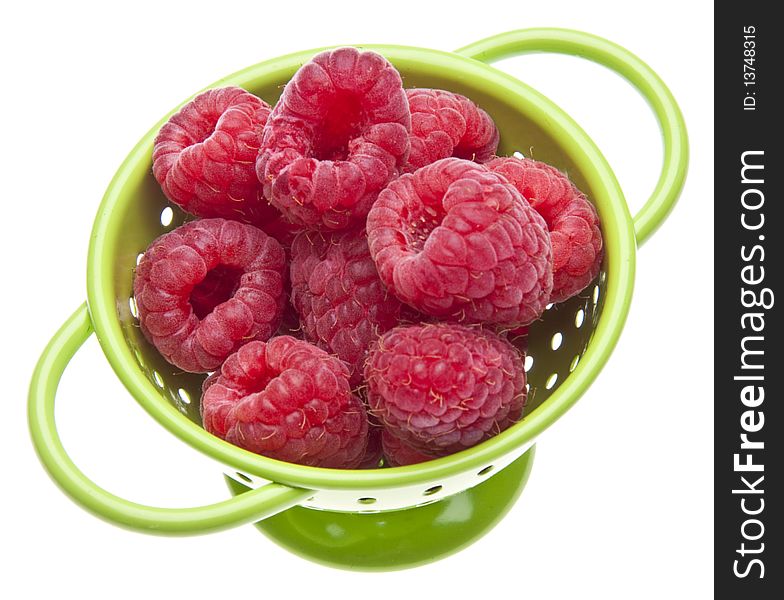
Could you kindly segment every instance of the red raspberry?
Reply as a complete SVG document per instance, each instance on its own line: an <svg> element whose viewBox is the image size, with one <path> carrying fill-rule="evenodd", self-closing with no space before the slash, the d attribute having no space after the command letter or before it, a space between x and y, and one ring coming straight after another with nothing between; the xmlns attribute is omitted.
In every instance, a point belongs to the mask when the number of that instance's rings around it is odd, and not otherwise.
<svg viewBox="0 0 784 600"><path fill-rule="evenodd" d="M368 430L367 414L361 401L351 393L346 366L336 358L308 343L288 336L279 336L267 342L253 341L243 346L226 360L217 376L202 395L201 406L203 425L209 432L247 450L275 459L311 466L338 468L357 468L365 453Z"/></svg>
<svg viewBox="0 0 784 600"><path fill-rule="evenodd" d="M362 229L352 231L331 233L303 232L293 242L290 272L292 287L292 302L299 315L306 338L335 354L349 365L353 384L358 385L361 380L361 372L370 342L399 323L401 312L401 302L388 292L381 281L368 249L366 232Z"/></svg>
<svg viewBox="0 0 784 600"><path fill-rule="evenodd" d="M153 174L160 184L167 198L187 212L200 217L220 217L243 221L270 229L269 233L275 235L274 230L284 232L290 225L283 223L281 214L264 199L261 186L255 174L255 161L260 143L261 131L270 113L270 106L249 92L237 87L226 87L204 91L185 105L161 128L155 140L153 155Z"/></svg>
<svg viewBox="0 0 784 600"><path fill-rule="evenodd" d="M385 430L384 430L381 436L381 441L383 452L387 465L391 467L412 465L428 461L433 459L433 457L425 454L409 446L404 442Z"/></svg>
<svg viewBox="0 0 784 600"><path fill-rule="evenodd" d="M377 53L348 47L320 53L300 68L285 88L264 129L261 148L256 165L257 178L263 183L266 196L292 221L316 229L343 229L364 218L381 189L398 174L406 160L409 149L410 114L400 75L390 63Z"/></svg>
<svg viewBox="0 0 784 600"><path fill-rule="evenodd" d="M499 140L499 132L490 116L466 97L450 92L434 89L408 89L406 92L409 102L411 114L411 148L406 171L413 171L443 158L454 157L483 162L491 158L495 153Z"/></svg>
<svg viewBox="0 0 784 600"><path fill-rule="evenodd" d="M381 193L367 219L368 243L382 281L399 298L424 313L466 323L528 324L540 316L549 300L552 283L552 265L550 241L544 221L504 178L475 163L450 157L396 179Z"/></svg>
<svg viewBox="0 0 784 600"><path fill-rule="evenodd" d="M542 216L549 228L553 254L553 288L550 302L562 302L583 290L598 275L603 257L603 242L598 215L594 207L587 199L571 182L566 175L549 165L528 158L498 157L485 164L489 169L506 177Z"/></svg>
<svg viewBox="0 0 784 600"><path fill-rule="evenodd" d="M151 243L136 269L134 281L134 293L142 332L169 362L185 371L204 372L216 369L227 356L249 341L268 339L276 329L280 320L284 302L285 254L279 243L259 229L249 225L222 219L205 219L188 223L165 234Z"/></svg>
<svg viewBox="0 0 784 600"><path fill-rule="evenodd" d="M368 388L368 400L371 412L381 420L388 431L416 450L436 456L443 456L472 446L500 432L519 419L526 398L525 377L521 355L515 348L492 332L458 325L441 323L398 327L381 336L371 347L365 371Z"/></svg>

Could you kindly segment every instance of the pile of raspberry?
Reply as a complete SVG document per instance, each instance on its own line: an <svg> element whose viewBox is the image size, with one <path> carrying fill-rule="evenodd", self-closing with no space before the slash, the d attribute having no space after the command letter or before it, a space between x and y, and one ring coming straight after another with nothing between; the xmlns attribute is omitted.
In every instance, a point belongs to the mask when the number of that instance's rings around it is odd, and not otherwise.
<svg viewBox="0 0 784 600"><path fill-rule="evenodd" d="M236 86L209 90L191 100L161 128L153 146L153 173L167 198L193 218L151 242L135 270L133 287L141 331L168 362L181 371L206 374L200 405L204 428L224 440L264 456L310 466L351 469L409 465L454 453L486 440L521 420L526 400L523 344L511 345L506 332L519 336L548 306L579 294L598 274L603 255L598 216L589 200L556 168L528 158L496 157L500 135L490 115L464 96L440 89L405 89L400 74L381 54L341 47L317 55L297 71L274 106Z"/></svg>

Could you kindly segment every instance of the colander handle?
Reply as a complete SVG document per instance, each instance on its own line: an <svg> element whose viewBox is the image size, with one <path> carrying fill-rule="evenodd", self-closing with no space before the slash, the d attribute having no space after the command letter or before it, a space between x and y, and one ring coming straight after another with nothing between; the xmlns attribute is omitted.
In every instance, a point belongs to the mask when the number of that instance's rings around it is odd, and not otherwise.
<svg viewBox="0 0 784 600"><path fill-rule="evenodd" d="M90 512L117 525L142 532L166 535L184 535L206 533L261 520L296 505L311 495L312 491L272 483L211 505L181 509L152 507L132 502L114 495L98 486L79 470L65 451L57 430L55 420L55 397L62 374L73 356L92 333L93 329L87 306L83 304L64 324L50 341L39 360L33 375L28 397L28 420L33 443L41 461L53 480L77 503Z"/></svg>
<svg viewBox="0 0 784 600"><path fill-rule="evenodd" d="M655 114L663 136L664 148L664 159L661 173L653 193L634 219L637 243L640 247L662 223L675 205L684 184L688 162L688 141L685 123L681 112L669 89L654 71L639 58L624 48L603 38L580 31L552 28L531 28L504 33L483 39L457 50L459 54L488 63L514 56L533 53L557 53L578 56L602 65L621 75L645 97Z"/></svg>

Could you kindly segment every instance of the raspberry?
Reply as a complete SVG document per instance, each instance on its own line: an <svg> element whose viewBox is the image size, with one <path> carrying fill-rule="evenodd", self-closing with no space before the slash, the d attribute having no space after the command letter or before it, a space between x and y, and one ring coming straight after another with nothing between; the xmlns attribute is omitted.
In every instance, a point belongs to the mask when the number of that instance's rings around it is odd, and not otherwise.
<svg viewBox="0 0 784 600"><path fill-rule="evenodd" d="M279 336L267 342L255 341L246 344L226 360L217 376L202 394L201 406L203 425L209 432L247 450L272 458L304 465L335 468L356 468L364 456L367 442L368 422L364 406L357 396L351 394L347 368L341 361L309 343L287 336Z"/></svg>
<svg viewBox="0 0 784 600"><path fill-rule="evenodd" d="M387 291L381 281L368 249L365 229L356 229L351 231L330 233L306 232L299 235L293 243L290 271L292 286L292 302L299 315L306 338L338 356L348 364L352 375L352 383L358 385L361 380L361 372L370 341L398 324L401 314L401 302Z"/></svg>
<svg viewBox="0 0 784 600"><path fill-rule="evenodd" d="M416 450L435 456L443 456L474 445L505 429L520 418L526 396L525 377L521 356L515 348L492 332L458 325L441 323L398 327L381 336L372 346L365 369L370 410L381 420L388 431Z"/></svg>
<svg viewBox="0 0 784 600"><path fill-rule="evenodd" d="M412 171L443 158L454 157L483 162L491 158L495 153L499 140L499 133L491 117L466 97L450 92L434 89L408 89L406 92L409 102L411 114L411 148L406 171Z"/></svg>
<svg viewBox="0 0 784 600"><path fill-rule="evenodd" d="M284 301L285 255L279 243L259 229L249 225L222 219L206 219L187 223L158 238L150 244L136 269L133 288L142 332L167 360L184 371L205 372L216 369L227 356L249 341L268 339L276 329L280 320Z"/></svg>
<svg viewBox="0 0 784 600"><path fill-rule="evenodd" d="M264 199L261 186L256 178L254 165L260 142L261 131L270 113L270 105L239 87L226 87L204 91L185 105L163 125L156 138L153 151L153 174L160 184L167 198L187 212L196 216L229 218L273 229L287 229L279 212Z"/></svg>
<svg viewBox="0 0 784 600"><path fill-rule="evenodd" d="M263 183L265 194L291 221L313 229L344 229L364 218L381 189L398 174L406 160L409 149L410 114L400 75L390 63L377 53L348 47L320 53L300 68L285 88L264 129L261 148L256 165L257 178Z"/></svg>
<svg viewBox="0 0 784 600"><path fill-rule="evenodd" d="M550 302L562 302L582 291L598 275L603 257L603 242L598 215L594 207L587 199L569 180L567 176L551 166L528 158L503 157L494 159L485 164L489 169L506 177L542 216L549 228L553 255L553 288Z"/></svg>
<svg viewBox="0 0 784 600"><path fill-rule="evenodd" d="M493 323L524 326L540 316L548 302L552 285L551 245L544 221L504 178L473 162L449 157L403 176L390 184L380 195L368 216L367 225L369 248L382 280L397 297L426 314L467 323Z"/></svg>
<svg viewBox="0 0 784 600"><path fill-rule="evenodd" d="M584 196L573 199L563 212L552 224L550 233L554 260L553 289L552 302L561 302L579 293L587 287L599 273L603 256L603 241L596 209Z"/></svg>
<svg viewBox="0 0 784 600"><path fill-rule="evenodd" d="M384 430L381 436L381 441L383 452L387 465L391 467L412 465L428 461L434 458L410 447L404 442L388 432Z"/></svg>

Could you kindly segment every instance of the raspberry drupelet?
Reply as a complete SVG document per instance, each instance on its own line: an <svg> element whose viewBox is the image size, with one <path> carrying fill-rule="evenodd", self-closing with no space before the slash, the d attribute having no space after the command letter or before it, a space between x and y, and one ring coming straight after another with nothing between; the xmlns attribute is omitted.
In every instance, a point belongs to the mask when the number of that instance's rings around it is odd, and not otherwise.
<svg viewBox="0 0 784 600"><path fill-rule="evenodd" d="M255 161L261 141L261 131L267 121L271 108L263 100L238 87L225 87L205 91L186 104L163 125L155 139L153 153L153 173L167 198L190 214L205 218L217 217L237 220L256 225L277 238L284 239L293 226L285 221L279 211L270 205L263 195L262 188L255 174Z"/></svg>
<svg viewBox="0 0 784 600"><path fill-rule="evenodd" d="M597 211L580 190L570 181L566 175L550 165L527 158L498 157L485 164L493 172L502 174L523 196L544 219L548 227L553 253L553 288L550 301L557 304L583 291L599 272L603 256L603 242Z"/></svg>
<svg viewBox="0 0 784 600"><path fill-rule="evenodd" d="M363 220L380 190L401 171L409 153L410 112L400 75L386 59L377 53L349 48L340 48L320 53L300 68L285 88L266 124L256 165L257 176L264 186L265 196L293 222L312 229L345 229Z"/></svg>
<svg viewBox="0 0 784 600"><path fill-rule="evenodd" d="M361 382L362 369L369 344L377 337L398 324L400 320L402 304L396 297L388 292L381 281L369 251L364 228L343 232L324 232L310 231L300 234L293 243L290 270L292 290L292 303L298 313L306 338L333 353L348 364L352 374L352 382L358 386Z"/></svg>
<svg viewBox="0 0 784 600"><path fill-rule="evenodd" d="M409 446L403 441L392 434L388 431L384 430L381 436L381 442L384 456L386 460L386 464L391 467L414 465L431 460L435 457L423 453Z"/></svg>
<svg viewBox="0 0 784 600"><path fill-rule="evenodd" d="M242 448L272 458L309 466L336 468L357 468L365 457L368 434L368 419L363 403L351 391L347 367L340 361L310 343L287 336L278 336L266 342L251 341L226 360L218 374L212 378L202 395L201 410L204 427L211 433Z"/></svg>
<svg viewBox="0 0 784 600"><path fill-rule="evenodd" d="M454 157L481 162L488 160L494 156L499 142L500 135L491 117L469 99L461 95L439 89L406 89L412 118L411 149L406 169L409 173L443 158Z"/></svg>
<svg viewBox="0 0 784 600"><path fill-rule="evenodd" d="M525 378L521 354L506 341L490 331L453 324L441 323L397 327L379 338L372 346L365 369L371 413L382 422L387 431L417 451L434 456L444 456L472 446L504 430L520 418L526 397Z"/></svg>
<svg viewBox="0 0 784 600"><path fill-rule="evenodd" d="M251 340L267 340L278 327L284 306L285 254L279 243L259 229L250 225L222 219L205 219L187 223L158 238L147 248L135 272L133 288L141 329L146 337L170 363L187 372L207 372L217 369L226 357Z"/></svg>
<svg viewBox="0 0 784 600"><path fill-rule="evenodd" d="M367 228L370 251L383 282L398 298L425 314L466 324L482 323L518 326L529 324L541 315L549 301L552 284L552 262L550 240L544 221L503 177L477 163L449 157L394 180L380 195L368 216Z"/></svg>

